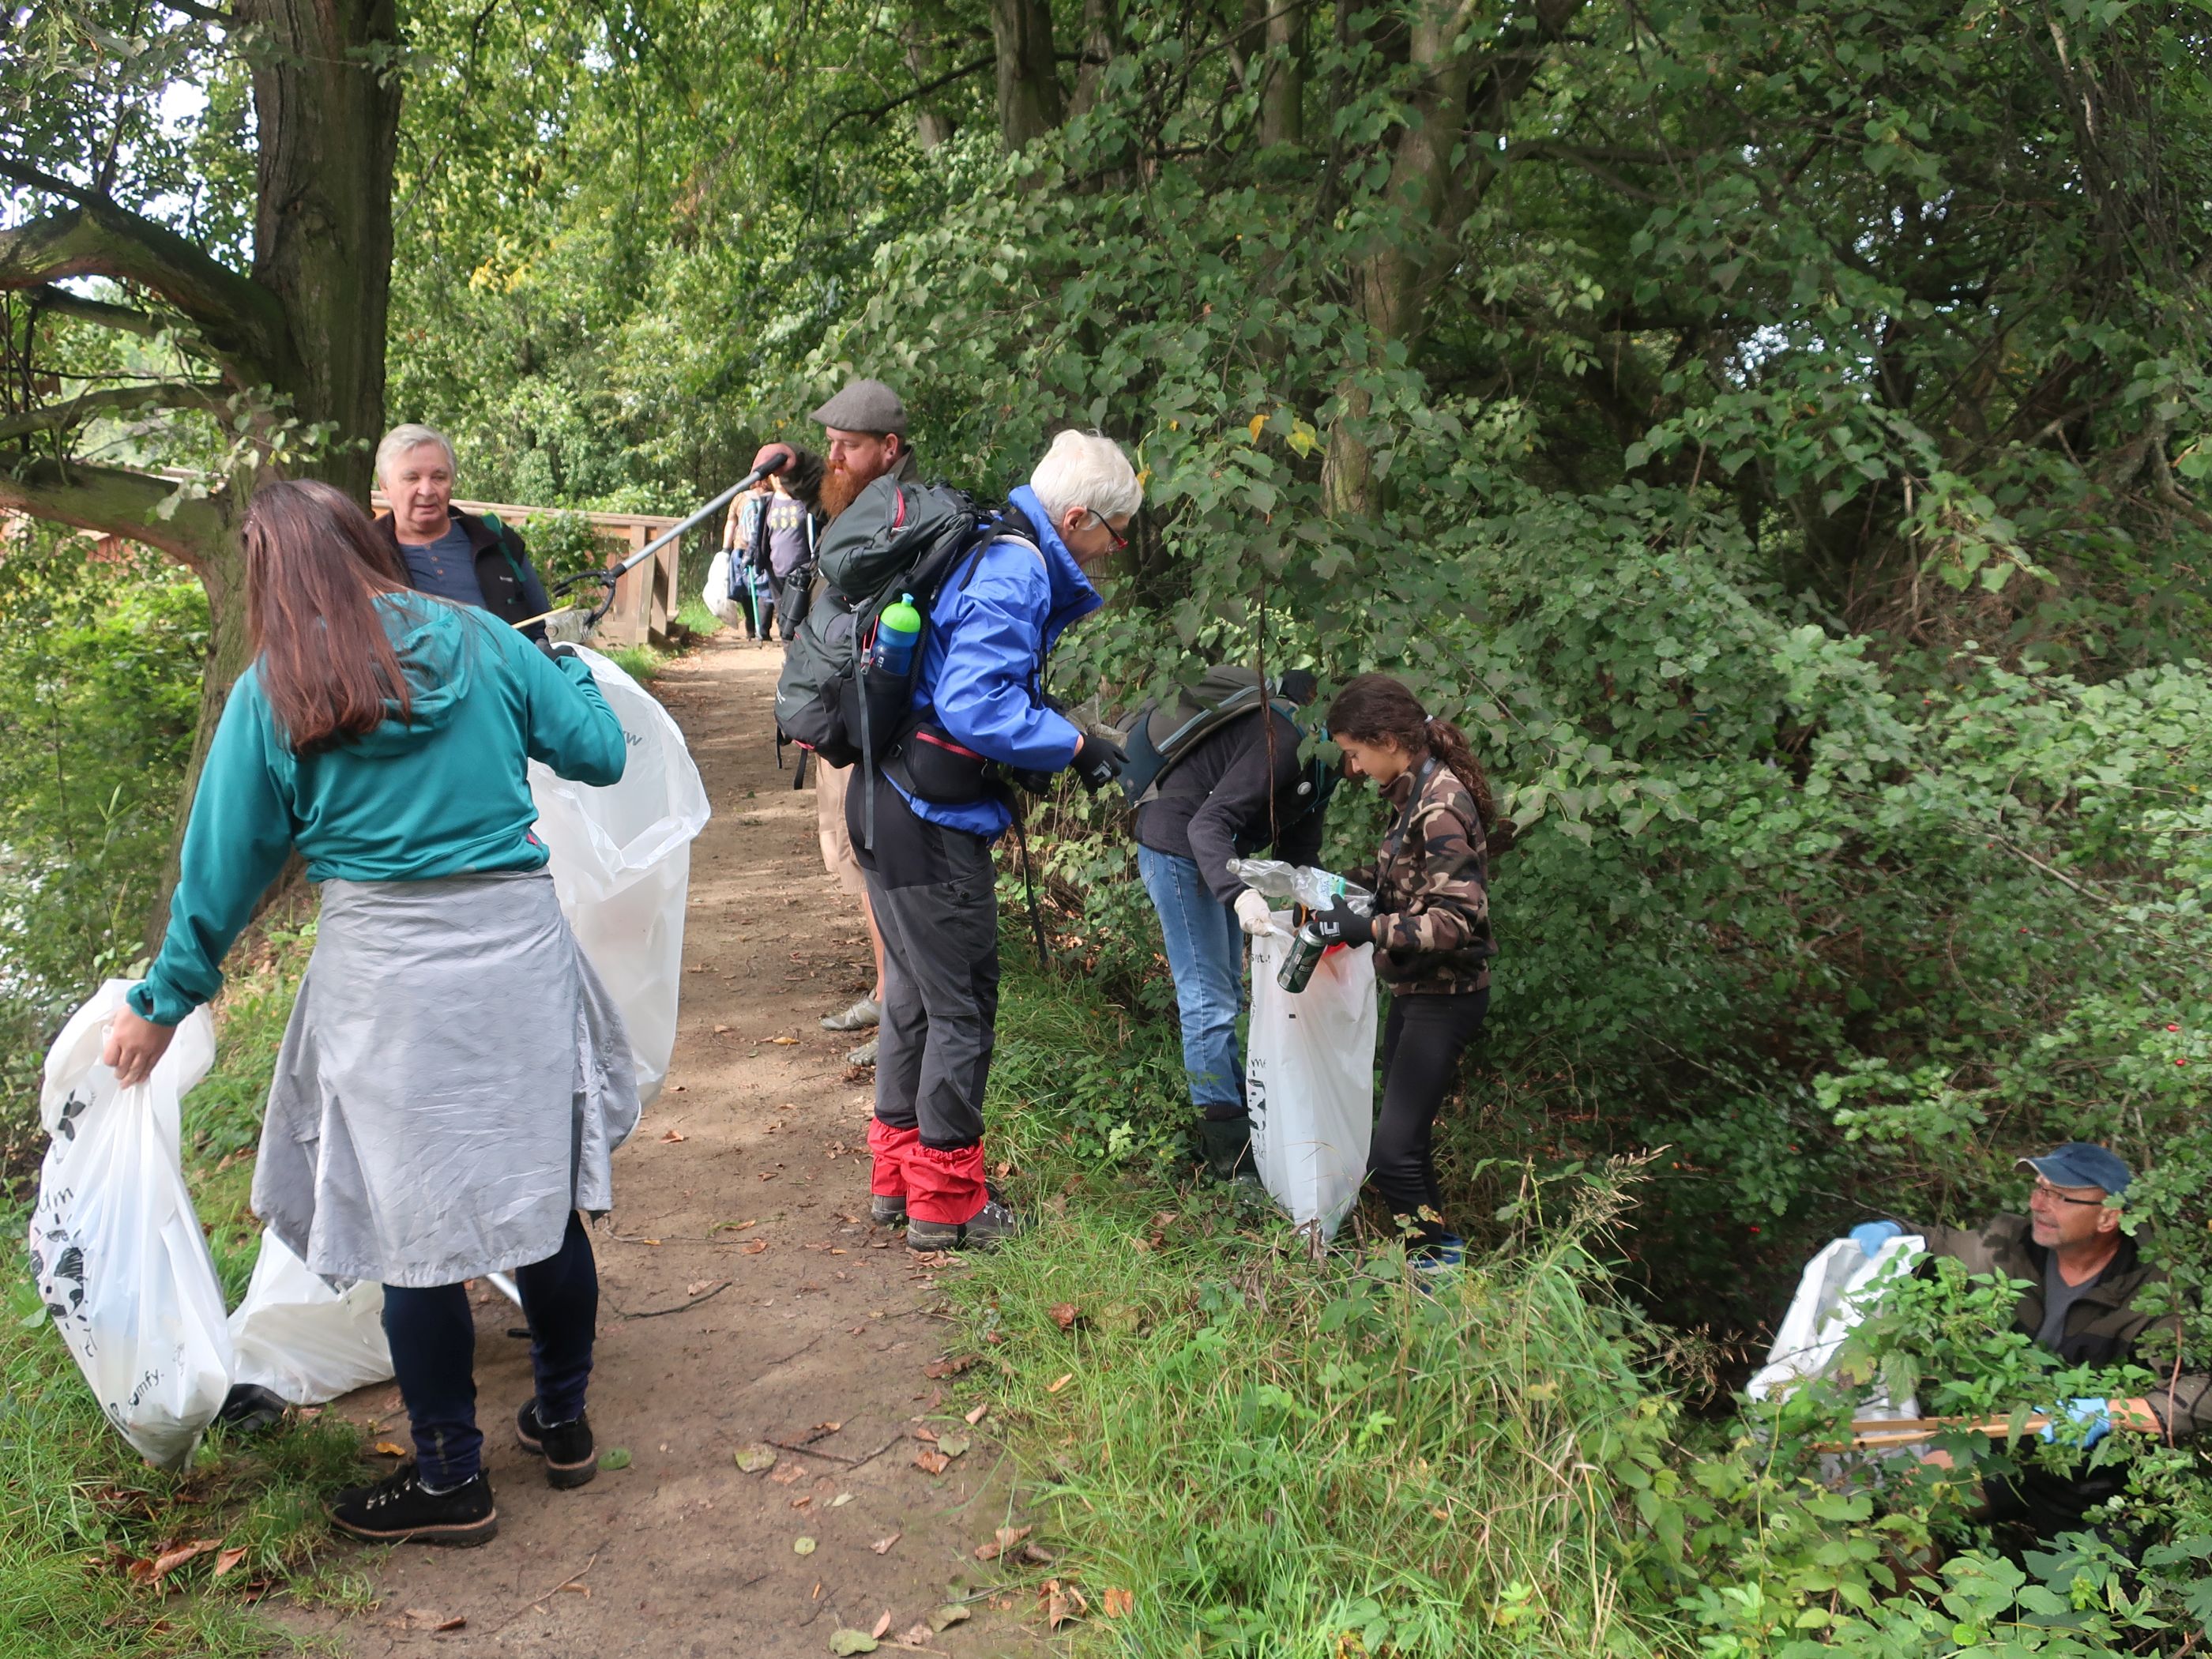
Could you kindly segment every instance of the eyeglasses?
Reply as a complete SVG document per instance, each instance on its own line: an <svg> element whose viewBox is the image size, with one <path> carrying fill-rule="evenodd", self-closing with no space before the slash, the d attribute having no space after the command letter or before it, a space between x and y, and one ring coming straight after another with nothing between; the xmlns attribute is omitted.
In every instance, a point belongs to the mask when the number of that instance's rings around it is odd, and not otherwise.
<svg viewBox="0 0 2212 1659"><path fill-rule="evenodd" d="M2072 1197L2045 1180L2039 1178L2033 1184L2031 1192L2031 1200L2042 1200L2062 1204L2093 1207L2103 1207L2106 1202L2104 1198L2085 1199Z"/></svg>
<svg viewBox="0 0 2212 1659"><path fill-rule="evenodd" d="M1106 532L1114 551L1124 550L1129 545L1126 535L1115 532L1104 515L1093 509L1090 509L1091 517Z"/></svg>

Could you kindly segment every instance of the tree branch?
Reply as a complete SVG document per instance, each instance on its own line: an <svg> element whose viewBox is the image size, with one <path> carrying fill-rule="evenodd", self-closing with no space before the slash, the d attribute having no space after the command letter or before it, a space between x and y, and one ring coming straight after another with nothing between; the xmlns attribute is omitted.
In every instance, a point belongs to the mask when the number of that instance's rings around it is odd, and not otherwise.
<svg viewBox="0 0 2212 1659"><path fill-rule="evenodd" d="M24 186L71 201L81 202L101 194L94 188L77 185L26 163L0 155L0 176L9 179Z"/></svg>
<svg viewBox="0 0 2212 1659"><path fill-rule="evenodd" d="M286 328L278 299L249 278L230 270L174 231L103 199L88 199L80 205L0 232L0 289L26 289L70 276L100 275L143 286L166 299L198 326L210 351L245 385L264 384L289 378L276 372L288 356Z"/></svg>
<svg viewBox="0 0 2212 1659"><path fill-rule="evenodd" d="M88 298L58 287L46 286L25 289L26 297L41 310L100 326L151 337L173 325L172 320L135 308Z"/></svg>
<svg viewBox="0 0 2212 1659"><path fill-rule="evenodd" d="M237 27L237 19L224 11L197 3L192 0L159 0L159 3L165 9L226 30Z"/></svg>
<svg viewBox="0 0 2212 1659"><path fill-rule="evenodd" d="M210 558L228 531L223 514L212 500L185 500L167 520L158 517L155 509L174 492L170 481L137 471L41 459L0 472L0 507L105 535L114 535L154 546L197 570Z"/></svg>
<svg viewBox="0 0 2212 1659"><path fill-rule="evenodd" d="M226 388L219 382L159 382L88 390L65 402L33 409L15 416L0 418L0 442L34 433L66 430L98 414L154 407L221 410L228 407Z"/></svg>

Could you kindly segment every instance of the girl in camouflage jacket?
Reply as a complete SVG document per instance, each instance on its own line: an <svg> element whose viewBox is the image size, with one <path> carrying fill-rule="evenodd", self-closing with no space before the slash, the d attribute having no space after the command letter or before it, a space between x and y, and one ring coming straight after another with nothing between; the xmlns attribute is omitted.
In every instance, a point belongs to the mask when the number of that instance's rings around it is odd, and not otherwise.
<svg viewBox="0 0 2212 1659"><path fill-rule="evenodd" d="M1461 731L1449 721L1431 718L1405 685L1384 675L1365 673L1347 683L1328 712L1327 730L1344 752L1348 775L1371 777L1396 810L1372 869L1351 872L1346 878L1376 893L1371 915L1361 917L1342 904L1316 920L1318 931L1351 945L1373 943L1376 974L1394 994L1382 1042L1383 1092L1370 1147L1369 1176L1407 1237L1409 1250L1419 1266L1452 1265L1459 1261L1462 1242L1445 1227L1433 1158L1433 1122L1457 1079L1462 1054L1480 1030L1488 1003L1492 939L1487 888L1487 859L1510 845L1512 825L1497 823L1487 781Z"/></svg>

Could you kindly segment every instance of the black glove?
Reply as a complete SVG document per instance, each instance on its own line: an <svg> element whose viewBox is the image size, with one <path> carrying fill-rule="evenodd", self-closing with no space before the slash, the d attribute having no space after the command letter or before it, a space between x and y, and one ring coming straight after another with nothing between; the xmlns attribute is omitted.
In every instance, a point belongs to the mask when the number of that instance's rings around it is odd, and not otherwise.
<svg viewBox="0 0 2212 1659"><path fill-rule="evenodd" d="M1114 781L1126 767L1128 755L1120 741L1103 728L1094 725L1084 726L1080 747L1070 763L1087 789L1095 792Z"/></svg>
<svg viewBox="0 0 2212 1659"><path fill-rule="evenodd" d="M1052 793L1057 774L1036 769L1009 768L1005 771L1007 780L1028 794L1042 797Z"/></svg>
<svg viewBox="0 0 2212 1659"><path fill-rule="evenodd" d="M574 656L579 654L576 646L571 642L564 641L556 641L540 636L533 641L544 655L555 661L564 656Z"/></svg>
<svg viewBox="0 0 2212 1659"><path fill-rule="evenodd" d="M1309 924L1317 936L1326 941L1353 946L1371 944L1373 939L1373 925L1371 918L1359 915L1340 901L1330 910L1313 915Z"/></svg>

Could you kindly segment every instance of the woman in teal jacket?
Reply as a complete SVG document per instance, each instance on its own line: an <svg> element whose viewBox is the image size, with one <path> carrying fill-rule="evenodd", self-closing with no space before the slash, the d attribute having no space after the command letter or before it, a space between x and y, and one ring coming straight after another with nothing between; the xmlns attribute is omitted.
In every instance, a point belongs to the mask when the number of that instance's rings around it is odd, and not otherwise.
<svg viewBox="0 0 2212 1659"><path fill-rule="evenodd" d="M362 510L327 484L287 481L262 490L246 517L247 607L255 659L232 690L201 774L162 948L112 1029L105 1057L126 1085L147 1076L182 1018L221 987L220 963L295 848L322 890L317 943L300 988L271 1087L253 1188L254 1211L318 1274L383 1284L385 1325L418 1455L386 1481L338 1494L331 1516L343 1531L380 1541L481 1544L497 1530L474 1411L473 1324L463 1280L514 1271L531 1330L536 1392L519 1413L519 1436L558 1486L581 1485L597 1468L584 1406L597 1314L596 1268L579 1212L611 1206L610 1154L635 1126L639 1109L626 1033L557 907L526 775L527 760L599 787L622 776L625 736L578 656L550 656L483 611L408 591L404 571Z"/></svg>

